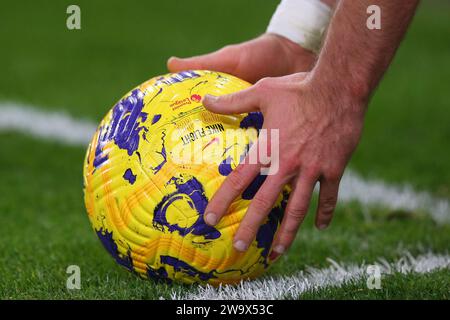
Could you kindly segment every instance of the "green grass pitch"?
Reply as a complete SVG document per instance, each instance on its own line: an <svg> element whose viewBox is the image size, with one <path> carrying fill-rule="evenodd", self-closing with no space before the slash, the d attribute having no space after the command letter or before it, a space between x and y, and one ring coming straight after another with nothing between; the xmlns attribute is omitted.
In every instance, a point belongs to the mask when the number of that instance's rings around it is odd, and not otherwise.
<svg viewBox="0 0 450 320"><path fill-rule="evenodd" d="M2 43L0 51L0 101L17 101L56 111L62 110L76 117L98 121L125 92L152 76L166 72L165 61L171 55L186 56L208 52L228 44L246 40L263 32L278 1L241 1L77 1L82 13L82 30L70 31L65 28L66 10L71 1L39 1L25 2L8 1L2 4L0 36ZM169 298L173 289L188 291L194 288L144 281L118 267L102 247L91 228L84 208L82 192L82 166L85 149L78 147L71 147L12 132L0 132L0 299L148 299ZM365 178L376 178L392 184L410 184L417 190L430 192L434 196L450 200L450 5L443 1L423 1L397 57L371 102L361 143L349 166ZM426 212L400 213L377 207L365 207L356 202L339 205L332 225L328 230L319 232L313 226L313 207L293 247L269 272L270 276L289 275L308 266L319 268L328 266L326 258L352 263L376 260L379 256L394 261L406 250L415 255L429 250L438 253L448 253L450 245L450 224L436 224ZM356 281L340 287L309 291L297 298L320 299L372 299L399 298L450 299L450 269L445 269L423 275L392 275L384 278L382 290L368 290L364 281ZM66 267L72 263L81 267L82 290L66 290Z"/></svg>

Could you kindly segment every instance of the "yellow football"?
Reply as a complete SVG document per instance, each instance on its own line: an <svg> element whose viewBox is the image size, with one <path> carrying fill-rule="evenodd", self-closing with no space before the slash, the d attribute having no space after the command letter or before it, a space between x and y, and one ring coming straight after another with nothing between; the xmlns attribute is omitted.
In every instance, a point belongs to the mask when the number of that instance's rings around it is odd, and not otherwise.
<svg viewBox="0 0 450 320"><path fill-rule="evenodd" d="M216 285L220 283L234 283L259 276L270 266L269 251L283 213L288 191L282 193L248 250L244 253L236 251L232 246L233 237L252 198L264 180L264 175L258 176L239 198L234 201L225 217L214 228L205 224L203 215L208 201L226 177L241 161L257 138L263 122L262 114L256 112L238 115L220 115L209 112L202 105L202 97L207 94L219 96L239 91L250 86L247 82L223 73L208 71L186 71L153 78L132 90L117 103L101 122L89 146L84 165L84 191L86 208L93 228L104 246L118 264L143 277L188 283L198 282Z"/></svg>

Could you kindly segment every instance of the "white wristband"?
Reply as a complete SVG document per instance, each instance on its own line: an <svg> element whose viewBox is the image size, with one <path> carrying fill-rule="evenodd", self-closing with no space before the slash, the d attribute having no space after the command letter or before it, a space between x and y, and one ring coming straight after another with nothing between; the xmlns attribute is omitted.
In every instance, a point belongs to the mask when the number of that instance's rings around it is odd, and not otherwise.
<svg viewBox="0 0 450 320"><path fill-rule="evenodd" d="M317 53L320 49L324 33L330 21L332 15L332 11L330 7L319 0L282 0L274 14L267 29L267 33L272 33L280 35L298 44L304 48Z"/></svg>

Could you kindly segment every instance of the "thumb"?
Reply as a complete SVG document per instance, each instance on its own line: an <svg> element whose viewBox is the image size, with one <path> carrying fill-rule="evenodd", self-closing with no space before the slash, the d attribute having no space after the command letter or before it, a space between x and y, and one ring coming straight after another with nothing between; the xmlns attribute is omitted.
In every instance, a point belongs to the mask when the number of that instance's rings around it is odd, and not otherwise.
<svg viewBox="0 0 450 320"><path fill-rule="evenodd" d="M227 73L231 73L234 69L236 64L236 55L231 54L227 53L223 48L221 50L208 54L185 58L172 57L168 59L167 63L167 67L170 72L178 72L188 70L207 70L218 71Z"/></svg>
<svg viewBox="0 0 450 320"><path fill-rule="evenodd" d="M216 96L208 94L203 97L202 102L205 108L214 113L225 114L235 114L246 113L259 110L259 96L257 91L254 86L250 87L250 88L231 94L220 96Z"/></svg>

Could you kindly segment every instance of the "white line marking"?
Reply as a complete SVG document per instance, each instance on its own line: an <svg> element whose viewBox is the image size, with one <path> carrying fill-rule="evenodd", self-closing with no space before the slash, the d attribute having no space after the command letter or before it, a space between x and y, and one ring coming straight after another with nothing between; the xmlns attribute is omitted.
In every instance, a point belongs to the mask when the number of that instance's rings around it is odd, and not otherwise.
<svg viewBox="0 0 450 320"><path fill-rule="evenodd" d="M329 259L331 266L323 269L312 268L308 268L293 275L287 276L264 278L252 281L242 282L237 286L222 286L215 288L209 285L203 287L199 286L192 292L185 292L173 290L170 299L181 300L249 300L266 299L270 300L283 299L298 299L303 294L308 291L330 287L341 287L349 283L357 281L366 280L369 276L366 272L368 264L357 265L355 264L342 264ZM446 268L450 268L450 255L438 255L430 253L413 257L408 253L395 262L389 263L384 258L373 264L379 265L382 275L391 275L396 273L407 274L413 273L422 274ZM364 284L363 289L367 289ZM383 279L381 284L383 287Z"/></svg>
<svg viewBox="0 0 450 320"><path fill-rule="evenodd" d="M371 205L385 207L396 210L401 209L411 211L421 211L429 213L436 222L442 224L450 222L450 206L448 200L431 196L428 192L420 192L414 191L412 187L408 185L398 186L389 185L381 181L375 180L365 180L353 171L347 170L342 178L339 191L339 201L346 202L353 201L357 201L363 205L367 206Z"/></svg>
<svg viewBox="0 0 450 320"><path fill-rule="evenodd" d="M32 107L9 102L4 102L0 104L0 131L17 131L37 137L55 141L70 145L77 145L87 147L97 127L95 123L84 120L75 119L64 113L60 112L45 112Z"/></svg>
<svg viewBox="0 0 450 320"><path fill-rule="evenodd" d="M393 186L377 180L367 181L351 170L347 170L341 182L339 200L342 202L357 201L364 205L373 205L396 209L402 209L412 211L421 211L428 212L437 223L450 223L450 205L448 200L434 197L425 192L416 192L409 185L399 186ZM10 102L0 103L0 131L16 131L51 140L57 141L61 143L86 147L97 127L95 123L88 121L75 119L64 113L47 112L31 107Z"/></svg>

